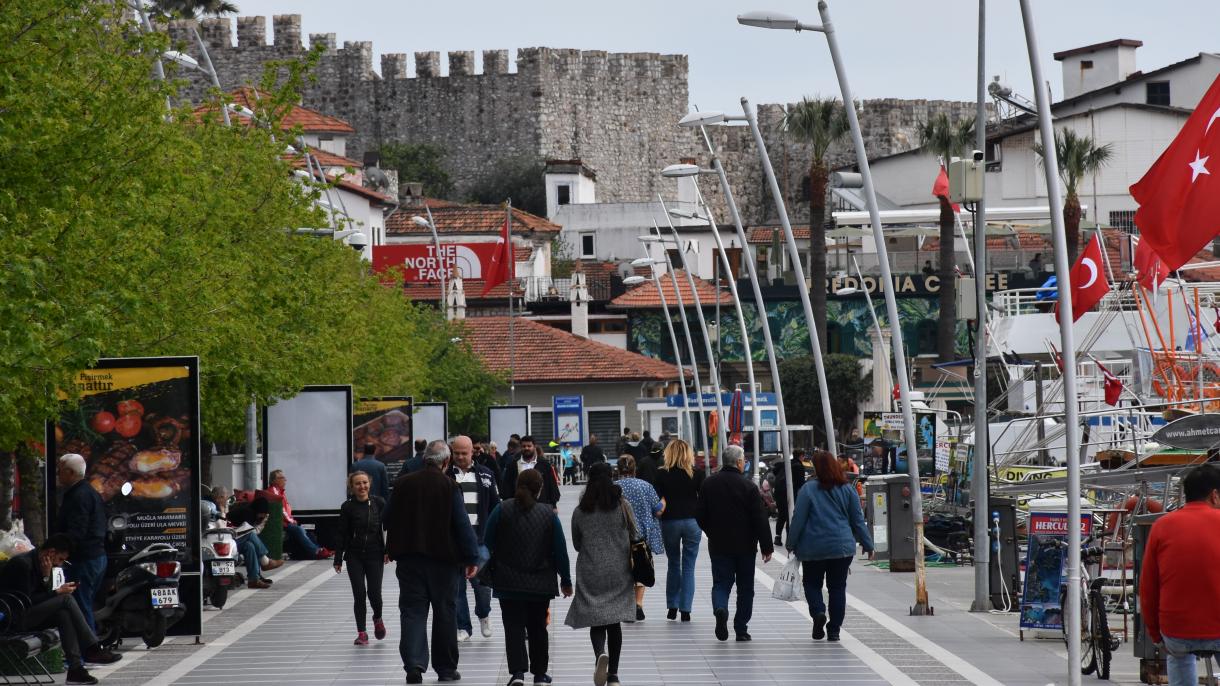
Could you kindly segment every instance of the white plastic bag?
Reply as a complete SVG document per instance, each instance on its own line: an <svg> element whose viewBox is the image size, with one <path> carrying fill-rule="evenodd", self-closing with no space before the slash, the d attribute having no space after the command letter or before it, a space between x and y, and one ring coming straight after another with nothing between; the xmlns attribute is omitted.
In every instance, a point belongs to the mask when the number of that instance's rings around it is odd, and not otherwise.
<svg viewBox="0 0 1220 686"><path fill-rule="evenodd" d="M790 602L803 600L803 586L801 578L801 562L792 554L775 581L772 591L772 597L778 600Z"/></svg>

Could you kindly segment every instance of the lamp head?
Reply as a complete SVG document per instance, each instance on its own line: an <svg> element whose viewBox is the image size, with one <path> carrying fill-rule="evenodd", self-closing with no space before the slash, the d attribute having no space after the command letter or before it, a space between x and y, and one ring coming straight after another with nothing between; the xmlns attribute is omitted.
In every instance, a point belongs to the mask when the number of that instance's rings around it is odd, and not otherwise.
<svg viewBox="0 0 1220 686"><path fill-rule="evenodd" d="M696 176L702 171L698 165L690 164L675 164L665 167L661 172L662 176L668 178L682 178Z"/></svg>
<svg viewBox="0 0 1220 686"><path fill-rule="evenodd" d="M853 295L859 292L859 289L856 287L844 287L836 290L835 293L838 296L846 296Z"/></svg>
<svg viewBox="0 0 1220 686"><path fill-rule="evenodd" d="M178 51L170 50L162 53L163 58L180 66L195 69L200 69L199 62L189 55Z"/></svg>
<svg viewBox="0 0 1220 686"><path fill-rule="evenodd" d="M642 276L635 275L627 277L623 280L624 285L631 286L639 285L645 283L648 279Z"/></svg>
<svg viewBox="0 0 1220 686"><path fill-rule="evenodd" d="M702 126L720 124L727 120L724 113L716 111L705 111L701 112L693 112L685 116L679 121L678 126L686 128L692 128Z"/></svg>
<svg viewBox="0 0 1220 686"><path fill-rule="evenodd" d="M638 240L643 243L649 243L660 242L662 241L661 237L654 235L642 235L638 236Z"/></svg>
<svg viewBox="0 0 1220 686"><path fill-rule="evenodd" d="M656 260L650 257L641 257L634 260L630 263L632 267L637 267L650 266L656 264Z"/></svg>
<svg viewBox="0 0 1220 686"><path fill-rule="evenodd" d="M793 16L771 11L751 11L737 17L738 23L747 26L771 29L790 30L796 30L799 26L799 21Z"/></svg>
<svg viewBox="0 0 1220 686"><path fill-rule="evenodd" d="M676 218L691 220L704 220L705 218L698 215L698 214L675 209L669 211L670 215Z"/></svg>
<svg viewBox="0 0 1220 686"><path fill-rule="evenodd" d="M412 216L412 222L419 227L424 228L430 229L431 226L427 219L420 216Z"/></svg>

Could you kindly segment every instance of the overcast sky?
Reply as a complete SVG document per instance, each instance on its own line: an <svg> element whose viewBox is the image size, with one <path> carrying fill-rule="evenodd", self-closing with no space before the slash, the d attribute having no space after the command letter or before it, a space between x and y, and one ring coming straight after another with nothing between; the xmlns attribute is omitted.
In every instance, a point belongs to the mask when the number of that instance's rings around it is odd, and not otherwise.
<svg viewBox="0 0 1220 686"><path fill-rule="evenodd" d="M703 109L732 109L743 94L756 103L793 101L804 95L839 95L825 42L820 34L771 31L738 26L735 15L755 8L794 14L807 23L817 23L816 4L810 0L620 0L593 2L586 0L457 0L420 2L416 0L234 0L244 15L302 14L302 33L337 33L337 41L373 41L375 69L382 53L432 51L444 52L458 50L511 49L537 46L631 52L679 53L689 55L691 103ZM832 0L831 9L856 99L883 97L972 100L975 96L977 4L974 0ZM1144 46L1137 51L1138 68L1147 71L1205 52L1220 52L1220 0L1032 0L1040 48L1056 100L1062 95L1059 63L1052 61L1053 52L1118 38L1142 39ZM1033 99L1018 0L988 2L988 77L998 75L1017 92Z"/></svg>

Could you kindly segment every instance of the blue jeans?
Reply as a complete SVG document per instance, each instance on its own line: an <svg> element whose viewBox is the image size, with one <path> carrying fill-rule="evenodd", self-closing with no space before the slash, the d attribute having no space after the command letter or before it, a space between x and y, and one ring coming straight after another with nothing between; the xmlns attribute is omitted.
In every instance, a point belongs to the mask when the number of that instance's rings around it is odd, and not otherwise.
<svg viewBox="0 0 1220 686"><path fill-rule="evenodd" d="M667 561L666 598L667 608L676 608L683 612L690 612L694 599L695 567L701 542L702 532L694 518L674 520L661 520L662 535Z"/></svg>
<svg viewBox="0 0 1220 686"><path fill-rule="evenodd" d="M79 585L73 595L79 606L82 614L90 628L96 632L96 626L94 616L94 604L97 593L103 582L109 557L103 555L95 558L80 560L74 560L70 567L71 575L71 581L75 581Z"/></svg>
<svg viewBox="0 0 1220 686"><path fill-rule="evenodd" d="M268 550L256 532L252 531L238 539L238 549L244 558L247 575L247 581L253 581L261 578L261 557L268 554Z"/></svg>
<svg viewBox="0 0 1220 686"><path fill-rule="evenodd" d="M466 592L466 581L463 570L459 570L456 588L456 617L458 629L473 634L473 628L470 618L468 598ZM487 618L490 613L492 592L491 588L479 583L477 579L470 579L469 582L475 597L475 614L480 619ZM479 545L481 567L489 557L489 554L485 546Z"/></svg>
<svg viewBox="0 0 1220 686"><path fill-rule="evenodd" d="M298 524L284 524L285 544L285 548L292 546L292 554L296 555L298 554L306 559L316 559L319 548L308 536L306 532Z"/></svg>
<svg viewBox="0 0 1220 686"><path fill-rule="evenodd" d="M736 610L733 623L735 632L739 634L747 633L748 624L751 618L754 595L754 580L756 552L747 554L714 554L710 556L713 583L712 590L712 603L714 611L723 609L727 611L729 598L735 583L737 588Z"/></svg>
<svg viewBox="0 0 1220 686"><path fill-rule="evenodd" d="M1208 650L1220 652L1220 638L1214 639L1180 639L1163 635L1162 640L1167 654L1166 658L1169 686L1193 686L1197 685L1196 657L1190 652L1196 650Z"/></svg>
<svg viewBox="0 0 1220 686"><path fill-rule="evenodd" d="M803 587L811 615L828 614L827 630L835 635L843 624L846 606L846 584L852 557L845 557L822 560L802 561ZM827 589L829 612L823 601L822 593L823 579Z"/></svg>

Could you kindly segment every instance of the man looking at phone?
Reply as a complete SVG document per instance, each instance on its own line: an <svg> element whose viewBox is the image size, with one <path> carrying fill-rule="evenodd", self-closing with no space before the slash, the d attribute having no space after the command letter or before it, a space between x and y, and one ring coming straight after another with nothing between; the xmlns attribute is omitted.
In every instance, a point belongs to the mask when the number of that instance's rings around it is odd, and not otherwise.
<svg viewBox="0 0 1220 686"><path fill-rule="evenodd" d="M41 545L26 553L15 556L0 568L0 589L28 598L31 604L24 615L20 630L31 631L49 628L58 629L68 667L66 684L96 684L100 682L85 669L84 661L104 664L118 661L121 657L98 646L96 636L86 621L72 595L78 585L72 582L62 583L63 575L59 569L67 559L72 549L72 540L66 534L53 534Z"/></svg>

